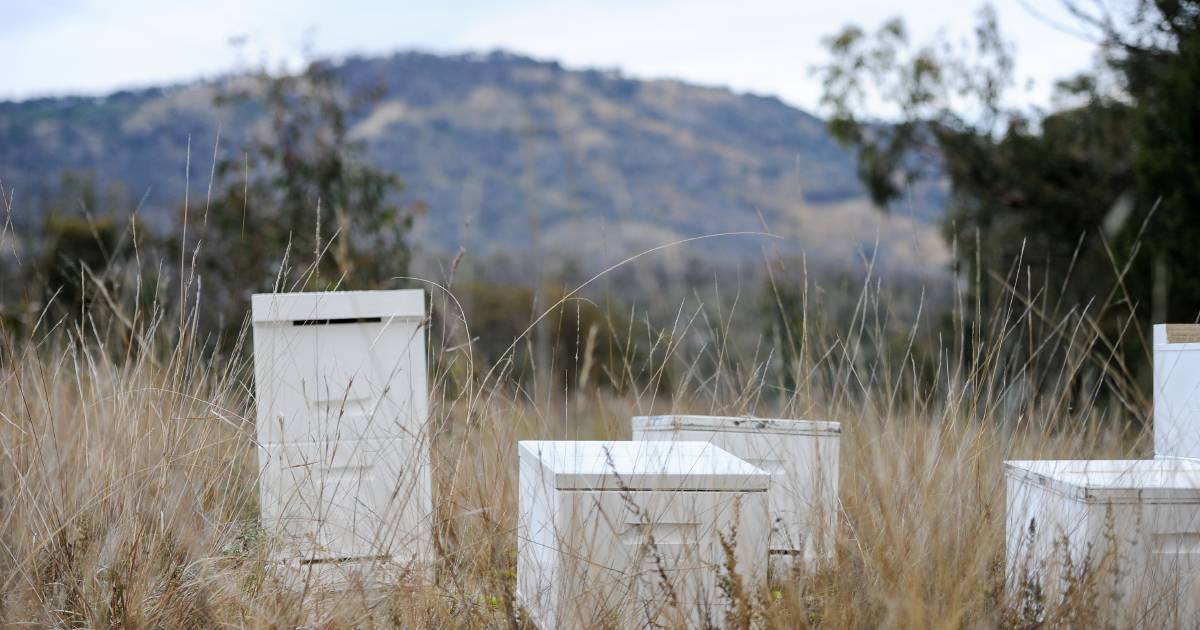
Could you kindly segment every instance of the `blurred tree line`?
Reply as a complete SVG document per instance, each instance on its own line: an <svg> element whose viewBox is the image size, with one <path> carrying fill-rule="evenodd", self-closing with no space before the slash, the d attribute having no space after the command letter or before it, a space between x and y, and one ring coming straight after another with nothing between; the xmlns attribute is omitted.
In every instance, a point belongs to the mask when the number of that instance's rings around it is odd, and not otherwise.
<svg viewBox="0 0 1200 630"><path fill-rule="evenodd" d="M955 271L965 288L964 327L969 330L1016 299L1048 322L1073 309L1112 340L1123 339L1117 360L1144 361L1147 322L1193 322L1200 314L1200 258L1194 249L1200 230L1195 214L1200 205L1200 3L1193 0L1137 0L1114 10L1102 1L1083 5L1063 0L1074 21L1071 27L1101 44L1096 69L1059 82L1055 108L1048 113L1005 107L1005 97L1013 87L1012 46L1005 41L991 7L982 8L973 37L959 44L943 40L915 46L901 20L893 19L871 34L853 25L826 40L831 60L814 70L823 82L823 103L833 112L828 126L840 141L859 150L859 175L880 208L903 206L905 192L915 180L943 176L951 194L943 230L956 249Z"/></svg>

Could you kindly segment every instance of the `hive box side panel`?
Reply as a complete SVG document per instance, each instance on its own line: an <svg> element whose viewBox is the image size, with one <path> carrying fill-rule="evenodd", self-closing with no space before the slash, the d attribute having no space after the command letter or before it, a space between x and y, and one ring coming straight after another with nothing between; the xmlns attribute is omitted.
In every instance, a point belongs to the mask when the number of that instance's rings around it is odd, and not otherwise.
<svg viewBox="0 0 1200 630"><path fill-rule="evenodd" d="M271 462L264 474L264 484L279 502L272 520L263 522L282 534L282 556L304 558L347 558L356 559L391 557L398 562L424 561L429 544L427 529L431 508L428 469L414 441L400 439L287 443L264 447Z"/></svg>
<svg viewBox="0 0 1200 630"><path fill-rule="evenodd" d="M297 356L315 356L315 337L298 327L275 325L256 325L253 332L256 399L257 435L259 443L277 444L283 436L288 419L306 416L309 412L313 384L317 381L317 368L313 361L298 360Z"/></svg>
<svg viewBox="0 0 1200 630"><path fill-rule="evenodd" d="M1006 515L1006 550L1008 579L1014 587L1027 578L1035 579L1045 586L1057 584L1059 575L1066 562L1064 551L1068 550L1075 565L1083 560L1090 534L1089 513L1085 504L1022 479L1009 476L1007 480Z"/></svg>
<svg viewBox="0 0 1200 630"><path fill-rule="evenodd" d="M518 567L517 572L517 593L521 605L538 628L558 628L558 592L560 588L558 570L561 564L559 546L561 536L559 517L562 498L552 482L552 477L533 459L520 457L518 487L519 510L517 528Z"/></svg>
<svg viewBox="0 0 1200 630"><path fill-rule="evenodd" d="M424 332L414 320L395 320L385 323L302 326L287 324L262 324L255 327L255 372L258 391L259 442L340 440L397 437L420 437L428 416L428 403Z"/></svg>
<svg viewBox="0 0 1200 630"><path fill-rule="evenodd" d="M1115 504L1097 502L1089 505L1090 537L1097 562L1115 559L1119 578L1117 586L1122 608L1135 615L1129 619L1151 619L1169 623L1192 622L1200 612L1200 505L1193 503L1162 503L1150 502Z"/></svg>
<svg viewBox="0 0 1200 630"><path fill-rule="evenodd" d="M730 563L752 589L764 582L766 573L768 513L766 492L604 492L564 491L559 525L563 532L558 579L563 590L559 594L560 627L588 628L614 624L625 627L685 625L689 627L722 626L730 606L717 583ZM722 535L729 544L732 558L722 544Z"/></svg>
<svg viewBox="0 0 1200 630"><path fill-rule="evenodd" d="M282 470L279 460L275 456L286 419L307 414L309 396L304 387L316 381L316 365L295 361L291 351L305 341L315 344L314 340L298 338L290 334L291 328L284 329L274 326L255 326L253 334L256 399L256 427L258 452L261 520L268 529L278 528L285 502L281 485Z"/></svg>
<svg viewBox="0 0 1200 630"><path fill-rule="evenodd" d="M1195 335L1179 336L1179 332L1171 336L1166 333L1176 325L1159 325L1155 327L1153 393L1154 434L1155 456L1160 457L1177 457L1200 458L1200 345ZM1200 330L1200 326L1189 326L1185 328Z"/></svg>

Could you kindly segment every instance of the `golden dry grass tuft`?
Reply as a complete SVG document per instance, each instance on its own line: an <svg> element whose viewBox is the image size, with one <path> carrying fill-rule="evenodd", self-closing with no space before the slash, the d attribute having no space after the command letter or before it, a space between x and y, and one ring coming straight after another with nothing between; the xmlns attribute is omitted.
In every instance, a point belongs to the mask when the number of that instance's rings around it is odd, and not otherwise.
<svg viewBox="0 0 1200 630"><path fill-rule="evenodd" d="M516 440L528 438L628 438L628 418L635 413L697 411L840 420L844 424L836 556L830 565L742 593L741 618L765 627L1022 627L1102 614L1103 597L1041 602L1046 610L1033 617L1004 589L1004 481L1000 462L1007 458L1095 458L1145 455L1140 427L1148 406L1127 371L1112 358L1111 345L1078 310L1051 319L1031 307L952 324L944 339L932 322L899 321L886 313L886 298L866 286L848 321L788 331L788 367L776 351L736 357L724 341L739 314L720 305L694 305L706 314L628 342L667 350L640 354L646 364L609 367L643 375L621 392L593 388L574 391L509 382L504 365L491 372L462 365L471 357L452 303L437 295L433 302L443 315L431 338L452 339L434 362L433 436L437 559L432 584L403 581L384 589L348 588L333 592L285 587L268 570L265 533L258 527L251 360L241 343L223 352L209 351L186 333L171 335L161 313L126 320L157 322L120 335L66 322L20 339L5 338L0 373L0 615L5 623L63 627L280 627L293 626L520 627L515 601ZM779 375L786 366L796 375L794 387ZM669 389L658 376L673 373Z"/></svg>

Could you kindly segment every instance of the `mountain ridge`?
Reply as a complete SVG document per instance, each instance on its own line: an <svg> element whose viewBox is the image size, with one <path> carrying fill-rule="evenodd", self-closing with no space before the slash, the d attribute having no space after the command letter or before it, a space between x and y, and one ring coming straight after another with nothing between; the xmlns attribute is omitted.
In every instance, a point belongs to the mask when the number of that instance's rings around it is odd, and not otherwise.
<svg viewBox="0 0 1200 630"><path fill-rule="evenodd" d="M672 79L633 80L613 70L565 69L560 64L504 52L445 55L401 51L385 57L350 56L336 62L336 70L348 86L382 85L380 99L351 122L351 135L365 143L370 160L405 179L408 198L422 200L430 211L418 219L414 236L422 251L531 251L579 258L590 265L667 242L705 234L753 230L778 233L780 252L854 265L866 251L887 267L929 274L945 268L946 252L936 226L941 204L937 188L921 189L915 204L885 213L872 208L857 178L853 155L831 139L821 119L770 96L736 93L726 88L692 85ZM0 102L0 178L18 190L16 208L35 208L38 196L52 192L62 172L93 172L100 183L124 183L152 221L171 222L189 184L193 199L204 192L219 127L221 151L237 151L255 130L256 117L214 106L213 99L231 77L118 92L102 97L56 97ZM761 247L749 241L706 248L705 253L737 257Z"/></svg>

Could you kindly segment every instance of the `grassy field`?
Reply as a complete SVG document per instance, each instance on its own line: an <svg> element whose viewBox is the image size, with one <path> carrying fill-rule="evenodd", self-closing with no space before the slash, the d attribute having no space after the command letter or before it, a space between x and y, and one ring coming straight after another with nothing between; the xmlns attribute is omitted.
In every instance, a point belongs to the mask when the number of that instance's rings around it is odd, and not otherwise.
<svg viewBox="0 0 1200 630"><path fill-rule="evenodd" d="M1112 616L1101 584L1080 584L1065 601L1034 601L1012 597L1004 587L1004 459L1147 456L1148 399L1083 313L1048 314L1033 300L963 322L961 306L946 324L890 315L885 298L867 284L846 321L786 331L795 386L781 376L778 347L736 352L726 341L741 315L724 305L693 305L702 315L659 324L656 334L627 332L628 344L657 349L635 364L608 366L634 375L622 392L580 383L574 389L512 382L509 366L472 365L469 338L445 293L435 293L433 304L443 314L429 330L436 349L432 380L436 560L431 582L403 579L383 590L353 586L339 591L285 587L267 567L268 536L258 526L252 370L244 339L225 352L208 351L178 312L44 321L30 334L4 337L0 380L0 616L7 625L156 627L293 626L521 627L512 597L515 580L516 440L530 438L628 438L630 415L684 411L839 420L844 427L836 556L829 565L740 595L757 627L978 627L1091 626ZM820 312L815 295L803 308Z"/></svg>

